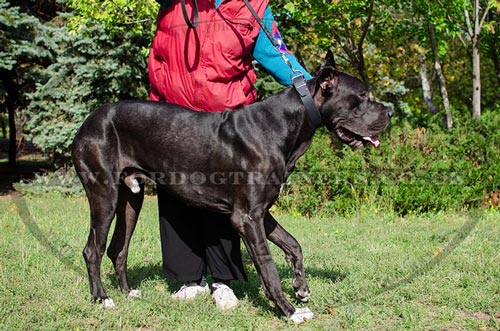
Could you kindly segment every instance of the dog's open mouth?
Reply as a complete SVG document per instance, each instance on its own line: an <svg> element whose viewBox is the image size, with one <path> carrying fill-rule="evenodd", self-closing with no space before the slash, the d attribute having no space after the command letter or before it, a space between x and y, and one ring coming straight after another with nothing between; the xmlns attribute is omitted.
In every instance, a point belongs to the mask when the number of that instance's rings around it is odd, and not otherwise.
<svg viewBox="0 0 500 331"><path fill-rule="evenodd" d="M335 129L336 136L343 142L353 147L359 148L363 147L368 143L377 148L380 143L379 139L375 136L365 136L359 135L343 127L339 127Z"/></svg>

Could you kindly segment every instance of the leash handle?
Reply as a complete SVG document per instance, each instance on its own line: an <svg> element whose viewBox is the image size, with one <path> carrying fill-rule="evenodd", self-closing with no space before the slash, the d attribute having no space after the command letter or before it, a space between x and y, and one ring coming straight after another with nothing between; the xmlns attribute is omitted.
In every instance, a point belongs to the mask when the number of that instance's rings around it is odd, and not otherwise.
<svg viewBox="0 0 500 331"><path fill-rule="evenodd" d="M187 12L185 0L181 0L181 5L184 18L185 21L188 26L192 28L196 28L198 26L199 22L199 15L197 3L197 0L192 0L193 4L193 6L194 16L193 21L191 21Z"/></svg>

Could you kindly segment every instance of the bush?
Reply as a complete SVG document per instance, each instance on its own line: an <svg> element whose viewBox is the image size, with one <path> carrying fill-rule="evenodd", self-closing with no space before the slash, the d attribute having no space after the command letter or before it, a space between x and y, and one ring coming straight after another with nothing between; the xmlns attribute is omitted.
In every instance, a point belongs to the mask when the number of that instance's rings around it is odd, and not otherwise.
<svg viewBox="0 0 500 331"><path fill-rule="evenodd" d="M500 141L500 119L495 112L487 112L478 120L456 120L458 126L451 133L436 125L425 127L413 128L406 122L381 135L382 144L376 149L370 147L358 150L354 150L331 139L325 130L316 135L313 145L303 158L298 161L295 173L291 175L282 196L278 202L278 207L288 212L310 215L317 214L350 214L358 210L363 206L375 211L384 210L401 214L433 212L496 204L500 190L500 180L497 175L500 171L500 147L497 142Z"/></svg>
<svg viewBox="0 0 500 331"><path fill-rule="evenodd" d="M35 195L47 193L59 193L65 196L82 196L84 193L81 185L74 169L61 168L53 172L41 173L37 173L33 179L29 181L25 181L23 180L14 184L14 188L18 191L26 195Z"/></svg>

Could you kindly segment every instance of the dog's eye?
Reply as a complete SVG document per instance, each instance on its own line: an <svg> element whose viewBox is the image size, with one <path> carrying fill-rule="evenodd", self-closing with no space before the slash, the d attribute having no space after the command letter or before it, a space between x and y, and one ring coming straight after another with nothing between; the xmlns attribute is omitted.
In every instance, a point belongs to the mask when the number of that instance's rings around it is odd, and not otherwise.
<svg viewBox="0 0 500 331"><path fill-rule="evenodd" d="M357 107L358 107L361 102L360 98L355 95L350 95L352 96L349 96L347 100L348 100L349 109L353 109Z"/></svg>
<svg viewBox="0 0 500 331"><path fill-rule="evenodd" d="M357 96L362 100L363 100L363 101L368 99L368 95L366 91L361 93Z"/></svg>

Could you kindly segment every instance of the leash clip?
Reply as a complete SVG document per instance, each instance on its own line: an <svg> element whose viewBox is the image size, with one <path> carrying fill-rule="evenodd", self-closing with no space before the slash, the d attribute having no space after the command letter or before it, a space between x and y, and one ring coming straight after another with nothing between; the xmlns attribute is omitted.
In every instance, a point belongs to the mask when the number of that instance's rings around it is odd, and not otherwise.
<svg viewBox="0 0 500 331"><path fill-rule="evenodd" d="M277 51L281 56L286 65L291 69L292 73L296 72L298 71L294 69L291 63L287 57L286 56L284 51L283 53L280 49L280 46L277 46L275 47Z"/></svg>
<svg viewBox="0 0 500 331"><path fill-rule="evenodd" d="M297 91L300 94L301 98L305 97L309 92L307 88L307 85L305 77L303 73L299 70L293 70L292 68L292 72L290 76L292 83L294 87Z"/></svg>

